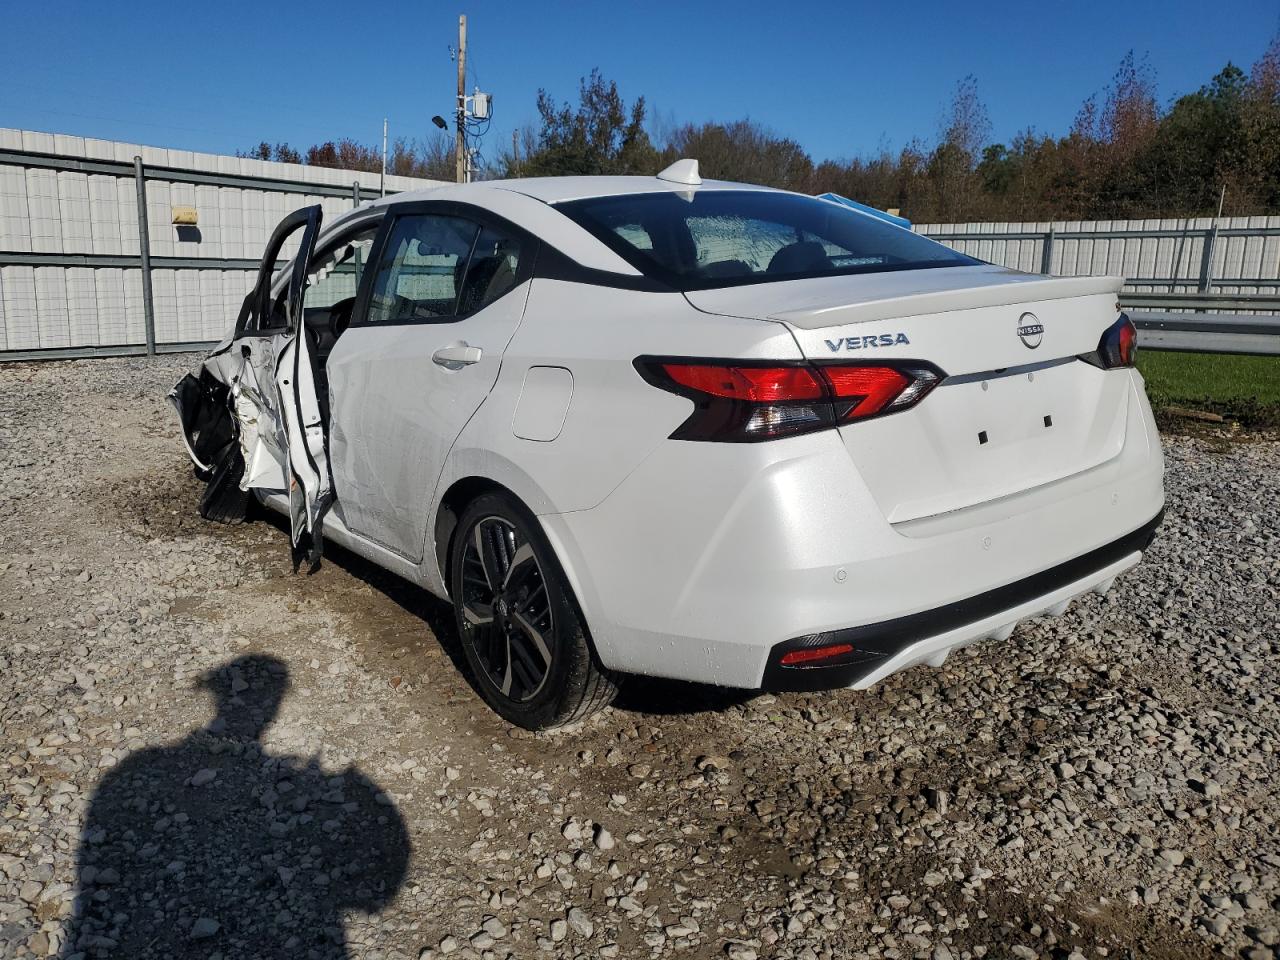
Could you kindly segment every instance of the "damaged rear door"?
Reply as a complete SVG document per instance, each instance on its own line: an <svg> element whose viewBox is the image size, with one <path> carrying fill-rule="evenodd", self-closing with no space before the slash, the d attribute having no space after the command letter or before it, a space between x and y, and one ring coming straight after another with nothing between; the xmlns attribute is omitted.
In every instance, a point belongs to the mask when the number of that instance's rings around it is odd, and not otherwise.
<svg viewBox="0 0 1280 960"><path fill-rule="evenodd" d="M254 287L244 300L231 338L205 360L199 371L183 378L168 395L178 413L186 445L199 477L209 482L200 504L202 517L227 522L243 520L251 489L290 491L291 502L300 483L308 485L296 492L301 503L312 502L313 509L295 513L293 536L296 547L304 533L310 532L327 502L327 462L322 471L311 467L302 450L308 450L308 426L319 417L308 418L306 409L315 410L314 371L302 320L302 297L322 215L319 205L300 209L283 219L268 242ZM287 278L277 283L274 269L284 244L300 230L300 241ZM302 381L292 372L282 388L282 369L293 370L300 360L306 366ZM294 453L308 466L300 476L294 471ZM295 428L299 438L297 451L290 450L290 436ZM300 398L310 388L310 403Z"/></svg>

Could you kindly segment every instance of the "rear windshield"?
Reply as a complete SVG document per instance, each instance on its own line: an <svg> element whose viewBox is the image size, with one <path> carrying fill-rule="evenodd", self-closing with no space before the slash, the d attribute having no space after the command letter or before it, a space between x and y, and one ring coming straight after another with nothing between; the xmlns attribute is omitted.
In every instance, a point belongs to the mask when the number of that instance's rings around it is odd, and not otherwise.
<svg viewBox="0 0 1280 960"><path fill-rule="evenodd" d="M723 190L702 190L689 193L663 192L584 199L556 204L558 209L604 242L642 273L683 291L809 277L969 265L980 263L938 243L877 218L828 201L783 192Z"/></svg>

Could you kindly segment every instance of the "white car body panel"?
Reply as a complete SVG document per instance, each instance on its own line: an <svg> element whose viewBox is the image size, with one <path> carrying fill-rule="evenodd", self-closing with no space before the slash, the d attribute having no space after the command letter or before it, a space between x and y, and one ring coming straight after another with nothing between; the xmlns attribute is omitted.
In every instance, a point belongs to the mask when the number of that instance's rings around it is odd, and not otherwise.
<svg viewBox="0 0 1280 960"><path fill-rule="evenodd" d="M501 368L503 354L522 317L530 284L525 283L475 315L454 323L354 326L340 337L328 361L331 396L331 453L335 480L344 500L344 519L351 530L414 562L423 558L431 500L454 440L488 395ZM476 361L464 364L433 360L443 349L473 347L479 350Z"/></svg>
<svg viewBox="0 0 1280 960"><path fill-rule="evenodd" d="M538 278L534 280L524 320L508 348L501 373L490 395L454 445L437 489L440 497L457 481L474 476L489 477L512 491L538 515L585 511L600 505L657 446L665 443L673 425L687 416L690 401L655 390L636 375L631 358L658 350L677 339L690 354L723 354L728 345L733 358L800 358L797 346L785 327L777 323L699 315L680 295L619 290ZM559 366L573 371L573 397L557 437L551 442L521 439L514 430L527 370L541 366ZM424 582L441 596L446 593L439 568L428 572ZM576 582L577 566L565 565L566 574Z"/></svg>
<svg viewBox="0 0 1280 960"><path fill-rule="evenodd" d="M743 687L759 687L770 647L789 637L887 620L949 604L1096 549L1161 510L1163 461L1148 406L1139 402L1141 379L1135 371L1123 379L1135 398L1126 415L1130 439L1120 457L1055 483L917 523L896 525L885 519L870 488L849 463L843 442L831 431L757 444L713 444L708 454L693 444L667 440L596 510L541 517L571 569L580 570L579 594L603 661L617 669ZM626 542L625 552L607 545Z"/></svg>
<svg viewBox="0 0 1280 960"><path fill-rule="evenodd" d="M1119 549L1163 508L1163 458L1139 373L1133 368L1103 370L1080 361L1116 317L1117 278L1044 279L985 265L832 276L678 292L647 289L641 271L552 206L565 200L626 194L760 188L710 182L695 187L651 178L554 178L445 187L376 201L327 226L318 245L385 207L435 201L475 205L527 231L585 272L538 273L481 311L453 322L349 327L329 354L330 422L327 450L336 500L330 512L308 511L329 538L443 598L448 596L445 556L456 491L480 480L509 490L537 516L574 591L600 660L607 668L733 686L765 686L780 643L895 623L998 593L1010 602L960 625L945 622L872 665L853 685L864 687L916 662L940 663L950 650L984 637L1006 637L1020 619L1060 610L1077 594L1109 587L1145 547ZM946 376L917 406L876 419L759 443L717 443L670 439L695 407L689 398L656 388L636 372L636 358L657 356L799 364L867 360L928 361ZM242 437L263 503L289 513L289 496L268 469L276 425L264 437ZM1097 554L1092 567L1036 587L1039 578ZM1044 328L1033 346L1020 333L1027 312Z"/></svg>

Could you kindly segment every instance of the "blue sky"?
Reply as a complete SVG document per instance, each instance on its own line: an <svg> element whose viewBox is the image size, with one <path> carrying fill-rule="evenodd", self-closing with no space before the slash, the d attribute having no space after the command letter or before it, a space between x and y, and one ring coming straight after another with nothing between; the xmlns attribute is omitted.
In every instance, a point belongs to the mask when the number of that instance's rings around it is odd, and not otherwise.
<svg viewBox="0 0 1280 960"><path fill-rule="evenodd" d="M1148 57L1163 101L1198 87L1230 60L1248 68L1280 26L1280 0L1128 2L1026 3L814 3L810 2L648 3L351 2L185 3L166 0L9 4L0 36L0 125L215 152L231 152L265 139L301 146L346 135L372 144L380 138L382 116L390 117L392 135L422 136L431 117L452 110L455 68L449 56L460 11L468 14L470 80L495 96L495 120L483 146L489 156L509 141L512 128L536 121L535 97L540 86L560 99L575 98L579 78L598 65L628 99L643 93L661 124L748 116L802 143L816 159L869 154L882 145L896 150L913 137L933 138L956 81L972 72L992 118L995 138L1005 140L1029 125L1044 133L1065 133L1085 96L1103 90L1127 49Z"/></svg>

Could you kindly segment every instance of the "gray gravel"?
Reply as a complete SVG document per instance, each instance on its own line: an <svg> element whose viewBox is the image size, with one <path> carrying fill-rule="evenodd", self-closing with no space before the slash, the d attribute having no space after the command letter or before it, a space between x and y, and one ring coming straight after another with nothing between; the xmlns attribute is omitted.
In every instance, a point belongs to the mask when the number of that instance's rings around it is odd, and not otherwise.
<svg viewBox="0 0 1280 960"><path fill-rule="evenodd" d="M869 692L752 697L654 680L632 683L617 706L570 731L533 737L496 721L458 673L447 607L337 550L314 577L291 575L285 534L269 519L229 528L199 520L194 482L162 394L191 361L176 357L0 366L0 956L696 957L767 958L1274 957L1280 938L1280 826L1276 815L1280 541L1280 442L1167 437L1169 514L1147 561L1106 598L1084 597L1063 618L1023 624L1009 642L971 648L939 670L913 669Z"/></svg>

